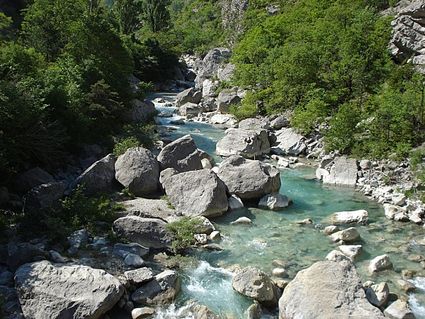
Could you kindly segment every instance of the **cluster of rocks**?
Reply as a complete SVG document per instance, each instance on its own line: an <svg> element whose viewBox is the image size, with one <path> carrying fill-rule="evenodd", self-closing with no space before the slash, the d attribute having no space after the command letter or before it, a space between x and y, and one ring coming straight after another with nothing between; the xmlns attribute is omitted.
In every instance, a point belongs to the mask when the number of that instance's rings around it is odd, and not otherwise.
<svg viewBox="0 0 425 319"><path fill-rule="evenodd" d="M389 160L379 161L361 160L361 161L343 156L336 156L333 154L328 154L322 158L319 166L316 171L316 177L321 180L326 184L347 186L354 187L361 192L380 203L383 204L386 217L392 220L408 222L409 221L418 224L424 224L425 206L421 201L408 198L405 193L416 189L418 185L409 167L409 162L396 163Z"/></svg>

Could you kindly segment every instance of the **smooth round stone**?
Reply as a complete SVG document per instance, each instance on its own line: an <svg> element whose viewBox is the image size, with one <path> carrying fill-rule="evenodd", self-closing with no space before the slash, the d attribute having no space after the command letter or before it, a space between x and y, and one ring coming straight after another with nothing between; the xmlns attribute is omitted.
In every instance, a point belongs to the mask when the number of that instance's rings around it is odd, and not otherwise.
<svg viewBox="0 0 425 319"><path fill-rule="evenodd" d="M288 274L286 270L287 269L281 268L274 268L272 271L272 275L276 277L284 278L288 276Z"/></svg>

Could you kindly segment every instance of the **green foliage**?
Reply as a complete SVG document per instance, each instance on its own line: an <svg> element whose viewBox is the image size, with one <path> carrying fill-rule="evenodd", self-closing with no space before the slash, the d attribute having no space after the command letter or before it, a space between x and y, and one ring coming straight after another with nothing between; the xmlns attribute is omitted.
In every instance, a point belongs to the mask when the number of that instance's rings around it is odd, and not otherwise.
<svg viewBox="0 0 425 319"><path fill-rule="evenodd" d="M26 213L22 218L20 225L20 231L25 236L34 236L47 235L50 240L64 240L71 232L85 227L95 234L99 231L105 231L109 228L111 223L116 219L116 212L123 210L122 206L112 201L106 197L89 197L84 194L83 187L78 187L73 194L62 201L59 209L31 212Z"/></svg>
<svg viewBox="0 0 425 319"><path fill-rule="evenodd" d="M224 40L223 36L224 32L221 23L221 9L219 1L211 0L171 0L170 7L169 5L172 24L172 28L169 32L169 36L174 40L173 45L178 52L189 53L196 53L201 54L206 52L213 47L219 46Z"/></svg>
<svg viewBox="0 0 425 319"><path fill-rule="evenodd" d="M301 105L295 109L295 111L291 120L291 124L296 128L303 134L307 134L314 130L317 126L319 124L324 121L329 111L329 107L321 98L317 97L312 97L305 105Z"/></svg>
<svg viewBox="0 0 425 319"><path fill-rule="evenodd" d="M165 7L169 4L169 0L141 0L142 10L142 16L145 23L152 32L158 32L165 29L169 26L170 15L168 9Z"/></svg>
<svg viewBox="0 0 425 319"><path fill-rule="evenodd" d="M202 224L202 222L199 218L183 217L178 220L167 224L167 230L171 232L175 237L172 244L172 247L175 252L181 251L190 247L196 243L194 236L199 228Z"/></svg>
<svg viewBox="0 0 425 319"><path fill-rule="evenodd" d="M127 149L140 146L140 143L137 138L133 137L128 137L120 140L114 145L113 154L117 157L125 153Z"/></svg>
<svg viewBox="0 0 425 319"><path fill-rule="evenodd" d="M258 109L257 95L251 92L248 92L245 97L242 101L241 105L232 105L230 108L230 113L234 115L240 120L247 118L253 117L257 114L259 110Z"/></svg>

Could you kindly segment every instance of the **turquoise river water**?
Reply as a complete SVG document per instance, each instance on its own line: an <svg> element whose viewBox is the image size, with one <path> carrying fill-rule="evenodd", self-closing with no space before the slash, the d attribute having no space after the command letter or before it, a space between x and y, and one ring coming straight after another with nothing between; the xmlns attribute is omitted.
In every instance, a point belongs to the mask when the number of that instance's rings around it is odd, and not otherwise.
<svg viewBox="0 0 425 319"><path fill-rule="evenodd" d="M245 266L252 265L270 274L273 267L273 260L283 260L289 273L289 278L293 278L298 271L324 258L332 250L337 248L321 230L329 224L329 216L334 212L346 210L366 209L369 213L369 223L365 226L356 226L361 235L362 253L355 263L363 281L370 280L377 282L384 281L388 282L391 292L400 293L396 280L401 278L401 270L408 269L416 272L416 276L412 280L418 288L416 292L409 295L409 302L417 318L425 318L425 272L420 263L412 261L416 255L425 255L425 231L423 227L407 223L398 223L387 220L384 215L382 206L349 188L339 187L327 187L315 180L313 167L281 170L282 187L279 192L290 197L294 201L291 206L279 212L263 210L252 207L230 212L213 221L223 237L220 244L224 251L214 252L199 252L196 256L200 262L194 269L186 269L182 274L183 280L182 291L175 305L158 313L156 318L178 318L179 306L189 299L196 300L224 318L244 318L244 312L252 302L232 290L231 283L232 273L226 269L234 265ZM172 140L187 134L191 134L199 148L215 156L215 144L224 134L223 130L210 125L196 122L188 122L184 125L170 125L171 120L178 118L173 112L173 108L156 103L158 111L174 117L158 117L158 122L167 128L165 135ZM378 275L370 276L367 271L368 260L385 253L389 255L394 265L394 270L382 272ZM250 226L229 224L240 216L248 216L254 223ZM311 217L314 225L300 225L295 222ZM173 101L174 95L167 95L166 100ZM272 313L263 317L267 318L277 315Z"/></svg>

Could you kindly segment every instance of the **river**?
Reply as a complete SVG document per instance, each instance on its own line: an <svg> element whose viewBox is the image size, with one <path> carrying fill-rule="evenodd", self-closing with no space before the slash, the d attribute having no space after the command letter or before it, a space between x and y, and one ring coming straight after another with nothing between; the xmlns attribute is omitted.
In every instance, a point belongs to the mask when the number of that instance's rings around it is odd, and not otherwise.
<svg viewBox="0 0 425 319"><path fill-rule="evenodd" d="M159 312L155 318L177 318L180 305L190 299L206 306L224 318L244 318L244 312L252 302L232 290L231 283L232 274L227 268L234 265L257 267L267 273L271 274L273 260L284 260L291 279L300 270L324 258L331 251L337 248L322 231L323 227L329 225L328 217L334 212L347 210L366 209L369 213L369 224L364 226L356 226L361 235L362 253L355 263L363 281L372 280L378 283L386 280L392 293L401 293L397 284L397 279L401 279L401 270L413 270L417 275L410 280L417 286L416 292L409 295L409 302L417 318L425 318L425 272L420 263L413 261L416 255L425 255L425 231L423 227L407 223L396 223L385 218L382 206L350 188L325 186L314 179L314 169L310 167L281 170L281 193L290 197L294 204L284 210L276 212L250 207L231 212L213 221L221 233L223 238L219 245L224 249L219 252L200 252L196 254L199 263L194 269L185 269L182 274L183 280L182 290L176 304ZM199 148L209 153L218 161L220 160L215 154L215 144L224 134L223 130L204 123L194 122L187 122L183 125L174 125L179 118L174 112L175 108L154 102L161 115L156 121L163 126L163 135L172 140L187 134L191 134ZM394 270L385 271L373 276L367 273L368 260L385 253L389 255L394 265ZM240 216L248 216L253 222L252 226L229 224ZM176 94L156 94L153 98L161 97L167 102L174 102ZM310 217L315 222L311 225L301 225L296 222ZM278 315L271 313L264 315L264 319Z"/></svg>

